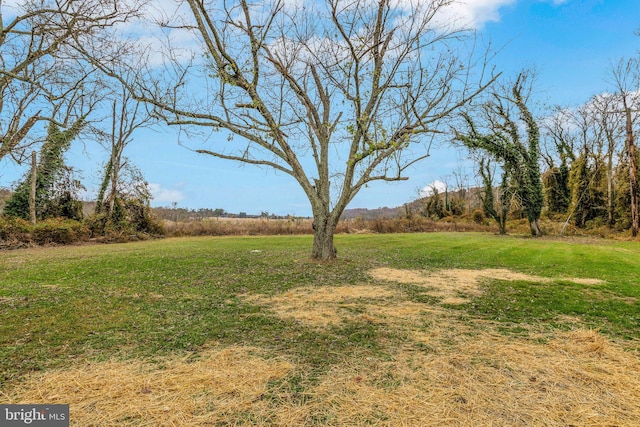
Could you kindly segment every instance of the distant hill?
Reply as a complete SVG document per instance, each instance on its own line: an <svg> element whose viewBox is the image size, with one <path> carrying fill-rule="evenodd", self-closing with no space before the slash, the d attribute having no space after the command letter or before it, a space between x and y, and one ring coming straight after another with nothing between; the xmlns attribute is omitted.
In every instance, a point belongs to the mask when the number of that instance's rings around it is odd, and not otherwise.
<svg viewBox="0 0 640 427"><path fill-rule="evenodd" d="M408 213L414 214L423 212L424 208L433 196L421 198L408 202L401 206L391 208L386 207L372 209L360 208L345 209L340 219L353 219L360 218L364 220L369 220L381 218L393 218L405 215ZM472 211L481 207L479 195L483 188L472 188L448 192L449 199L463 199L467 211ZM438 196L443 201L445 197L445 193L439 193Z"/></svg>
<svg viewBox="0 0 640 427"><path fill-rule="evenodd" d="M398 207L392 208L385 207L381 208L371 209L362 208L346 209L343 213L341 217L342 220L360 218L366 220L381 218L390 218L397 217L403 212L403 208Z"/></svg>

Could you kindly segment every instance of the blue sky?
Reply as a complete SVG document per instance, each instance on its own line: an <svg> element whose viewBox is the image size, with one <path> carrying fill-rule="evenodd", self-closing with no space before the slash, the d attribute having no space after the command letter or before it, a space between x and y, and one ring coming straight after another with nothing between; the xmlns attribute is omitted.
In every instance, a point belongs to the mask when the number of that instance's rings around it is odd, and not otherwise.
<svg viewBox="0 0 640 427"><path fill-rule="evenodd" d="M512 75L524 67L537 67L537 100L549 105L576 106L586 102L591 96L609 89L606 77L612 63L622 57L634 55L640 50L640 38L633 33L640 28L640 0L464 0L467 4L458 6L459 12L476 26L480 34L502 50L494 60L498 69ZM311 211L306 197L291 177L251 166L245 166L199 154L179 145L179 138L194 149L201 143L197 140L186 141L172 129L163 128L155 131L145 130L139 131L125 153L141 170L151 186L154 194L153 206L170 205L174 202L180 207L195 208L222 208L229 212L259 213L263 211L278 214L310 215ZM362 190L349 207L358 208L394 207L416 198L422 188L436 181L447 181L454 185L453 171L468 175L470 184L474 182L474 170L465 160L466 154L446 145L432 151L430 158L418 164L409 171L409 181L399 183L375 183ZM98 186L100 170L96 165L104 162L108 153L91 141L77 141L67 156L67 163L82 171L84 185L91 191ZM18 166L5 159L0 164L0 187L8 187L23 174L27 166Z"/></svg>

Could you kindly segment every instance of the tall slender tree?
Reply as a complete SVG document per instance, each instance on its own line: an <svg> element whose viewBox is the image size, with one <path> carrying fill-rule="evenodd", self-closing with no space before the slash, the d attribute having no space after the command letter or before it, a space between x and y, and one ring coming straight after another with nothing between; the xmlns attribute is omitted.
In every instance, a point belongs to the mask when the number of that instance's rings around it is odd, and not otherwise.
<svg viewBox="0 0 640 427"><path fill-rule="evenodd" d="M494 219L498 225L500 235L507 234L506 224L511 202L511 189L509 181L508 170L503 170L501 182L496 192L494 188L494 171L490 159L482 157L479 161L479 172L483 185L483 191L480 197L485 215Z"/></svg>
<svg viewBox="0 0 640 427"><path fill-rule="evenodd" d="M127 166L127 160L124 154L125 147L131 142L132 135L135 131L150 124L151 119L143 105L133 99L128 91L123 86L119 94L117 90L113 94L113 99L111 107L110 128L108 132L102 131L109 153L109 158L106 165L96 201L96 213L105 215L108 222L112 218L116 205L126 197L123 179L123 172Z"/></svg>
<svg viewBox="0 0 640 427"><path fill-rule="evenodd" d="M593 105L597 115L598 124L602 130L602 134L606 144L606 152L605 156L606 160L607 214L607 223L609 227L613 227L616 221L615 214L615 169L616 165L615 161L619 159L619 156L624 139L623 113L615 112L615 97L610 96L610 94L604 94L593 99Z"/></svg>

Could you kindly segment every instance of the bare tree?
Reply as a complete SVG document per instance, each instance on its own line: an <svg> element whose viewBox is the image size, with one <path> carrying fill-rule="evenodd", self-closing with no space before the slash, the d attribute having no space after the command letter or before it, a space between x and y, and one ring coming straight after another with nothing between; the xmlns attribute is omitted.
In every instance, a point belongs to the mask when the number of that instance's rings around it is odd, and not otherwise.
<svg viewBox="0 0 640 427"><path fill-rule="evenodd" d="M452 172L452 176L455 181L455 189L458 193L464 204L463 208L466 209L466 213L470 215L471 209L471 205L472 193L470 190L470 178L467 172L464 167L458 165L458 168Z"/></svg>
<svg viewBox="0 0 640 427"><path fill-rule="evenodd" d="M573 129L573 122L574 118L573 111L557 106L553 109L553 113L541 123L544 133L543 143L541 147L541 155L550 170L556 166L556 162L563 164L570 163L575 157L575 152L576 138Z"/></svg>
<svg viewBox="0 0 640 427"><path fill-rule="evenodd" d="M25 0L13 8L0 1L0 160L7 155L18 156L17 149L27 141L27 137L39 121L52 121L63 128L79 117L84 116L94 103L88 99L87 84L93 73L70 48L71 44L92 37L97 31L127 20L137 12L135 2L94 0Z"/></svg>
<svg viewBox="0 0 640 427"><path fill-rule="evenodd" d="M223 132L224 137L197 152L224 159L271 168L293 177L304 191L312 207L315 229L312 258L331 259L337 255L332 238L340 215L357 193L371 181L403 181L408 167L428 156L431 136L441 132L439 124L493 82L493 76L484 76L484 57L478 60L472 52L473 36L444 21L444 11L451 1L398 2L386 0L329 0L322 2L289 2L282 0L255 2L244 0L232 2L184 0L191 24L166 22L165 27L178 26L192 30L201 42L204 59L189 65L173 60L170 69L178 71L172 85L166 84L167 72L138 74L138 84L129 86L136 98L155 105L155 113L168 123L188 129L209 129Z"/></svg>
<svg viewBox="0 0 640 427"><path fill-rule="evenodd" d="M96 213L105 213L108 222L112 217L116 203L123 197L125 192L131 190L130 186L124 186L122 171L127 169L128 161L123 155L125 148L131 141L133 133L138 129L148 126L152 120L143 105L132 99L131 94L122 86L120 93L114 91L110 113L110 130L100 132L105 140L110 154L104 172L96 203Z"/></svg>
<svg viewBox="0 0 640 427"><path fill-rule="evenodd" d="M614 201L615 197L614 190L614 175L615 169L614 158L621 150L621 143L624 139L624 115L620 112L615 112L615 98L606 93L596 97L591 101L596 114L598 125L601 129L606 145L606 152L605 150L607 173L607 223L611 228L615 222L614 209Z"/></svg>
<svg viewBox="0 0 640 427"><path fill-rule="evenodd" d="M624 114L626 139L625 148L629 163L629 181L631 208L632 236L636 237L640 228L640 218L638 194L637 173L637 158L634 131L634 115L638 110L638 106L640 102L640 58L633 58L631 59L622 59L612 68L611 73L612 82L616 90L616 95L622 107L620 111Z"/></svg>

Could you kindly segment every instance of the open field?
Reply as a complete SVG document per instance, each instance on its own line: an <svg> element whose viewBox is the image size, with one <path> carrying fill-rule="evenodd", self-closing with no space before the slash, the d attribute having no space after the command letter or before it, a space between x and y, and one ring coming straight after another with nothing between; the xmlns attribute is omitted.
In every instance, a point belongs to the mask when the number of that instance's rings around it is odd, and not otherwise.
<svg viewBox="0 0 640 427"><path fill-rule="evenodd" d="M639 243L583 239L536 239L473 233L433 233L429 234L341 235L335 237L340 259L330 265L309 260L311 236L179 238L122 244L29 249L0 252L0 403L71 403L71 426L338 425L425 426L640 426L640 247Z"/></svg>
<svg viewBox="0 0 640 427"><path fill-rule="evenodd" d="M312 219L297 218L285 219L245 218L227 218L221 217L190 220L176 222L168 220L163 221L165 235L173 237L198 236L231 236L254 235L290 235L313 234ZM478 224L471 221L455 221L452 217L450 221L436 221L419 216L414 216L410 218L401 217L389 218L381 218L370 220L355 219L341 220L336 230L337 234L388 233L429 232L447 232L451 231L482 232L491 231L494 227L484 224ZM548 229L553 230L553 226Z"/></svg>

